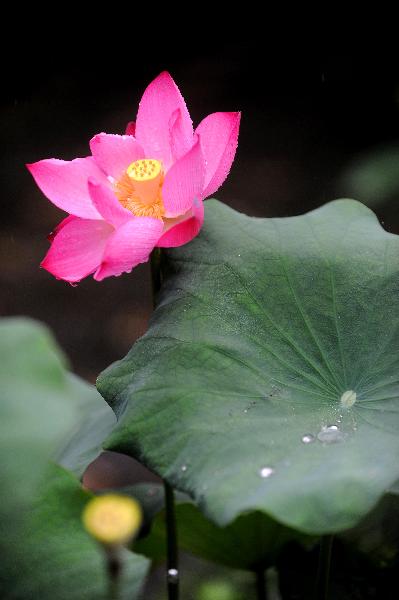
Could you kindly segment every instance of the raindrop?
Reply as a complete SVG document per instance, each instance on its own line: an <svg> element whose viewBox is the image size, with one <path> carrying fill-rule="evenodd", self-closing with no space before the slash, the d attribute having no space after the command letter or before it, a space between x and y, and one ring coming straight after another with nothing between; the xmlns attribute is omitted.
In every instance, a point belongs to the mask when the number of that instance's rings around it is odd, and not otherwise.
<svg viewBox="0 0 399 600"><path fill-rule="evenodd" d="M262 467L259 471L259 475L263 478L267 478L271 476L274 472L274 469L271 467L264 466L266 467Z"/></svg>
<svg viewBox="0 0 399 600"><path fill-rule="evenodd" d="M185 464L181 466L181 471L183 471L183 472L187 471L187 464L186 466Z"/></svg>
<svg viewBox="0 0 399 600"><path fill-rule="evenodd" d="M179 580L179 573L177 569L173 568L167 570L167 581L170 583L177 583Z"/></svg>
<svg viewBox="0 0 399 600"><path fill-rule="evenodd" d="M304 434L301 439L304 444L309 444L315 441L315 436L311 434Z"/></svg>
<svg viewBox="0 0 399 600"><path fill-rule="evenodd" d="M343 434L336 425L328 425L322 427L320 431L317 435L318 440L322 442L327 444L341 442L344 438Z"/></svg>

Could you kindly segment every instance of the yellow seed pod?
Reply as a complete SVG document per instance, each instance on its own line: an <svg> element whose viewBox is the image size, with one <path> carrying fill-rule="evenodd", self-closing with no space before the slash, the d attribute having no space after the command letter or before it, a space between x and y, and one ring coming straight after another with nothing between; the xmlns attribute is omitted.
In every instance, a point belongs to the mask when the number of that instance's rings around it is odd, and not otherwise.
<svg viewBox="0 0 399 600"><path fill-rule="evenodd" d="M159 178L162 172L162 167L161 163L157 160L153 159L143 159L135 161L128 166L127 171L128 176L136 182L140 182L149 181Z"/></svg>
<svg viewBox="0 0 399 600"><path fill-rule="evenodd" d="M120 545L125 543L132 539L138 531L142 522L142 511L140 506L137 501L129 497L116 494L106 494L94 498L87 503L82 514L82 520L85 528L95 539L104 544L109 545Z"/></svg>

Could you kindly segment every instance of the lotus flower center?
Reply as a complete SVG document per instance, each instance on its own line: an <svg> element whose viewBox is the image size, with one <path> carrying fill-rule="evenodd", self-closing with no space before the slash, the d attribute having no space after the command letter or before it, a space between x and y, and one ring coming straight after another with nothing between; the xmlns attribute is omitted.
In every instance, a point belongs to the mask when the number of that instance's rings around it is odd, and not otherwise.
<svg viewBox="0 0 399 600"><path fill-rule="evenodd" d="M140 182L149 181L153 180L157 178L161 175L162 169L161 163L157 160L145 159L141 159L143 160L138 160L130 164L126 171L128 175L133 181Z"/></svg>
<svg viewBox="0 0 399 600"><path fill-rule="evenodd" d="M154 159L140 159L130 164L125 172L115 185L114 190L119 202L127 209L137 216L146 216L161 219L165 213L161 192L164 176L161 162Z"/></svg>

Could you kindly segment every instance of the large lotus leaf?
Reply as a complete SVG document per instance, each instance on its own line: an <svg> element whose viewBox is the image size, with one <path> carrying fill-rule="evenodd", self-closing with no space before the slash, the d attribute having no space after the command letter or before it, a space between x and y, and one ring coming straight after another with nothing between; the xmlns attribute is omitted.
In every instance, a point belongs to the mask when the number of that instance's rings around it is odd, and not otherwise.
<svg viewBox="0 0 399 600"><path fill-rule="evenodd" d="M51 598L106 598L104 566L100 549L88 538L81 526L80 514L88 495L81 490L79 482L59 468L53 467L49 472L51 461L66 443L64 455L77 470L100 450L101 440L98 433L88 437L85 443L77 439L77 431L81 425L82 418L90 408L92 419L97 414L105 415L104 402L94 388L72 376L65 370L65 360L48 330L40 324L24 318L11 318L0 321L0 377L1 383L0 428L1 480L0 503L0 594L2 598L31 600ZM126 573L126 591L131 598L142 582L147 566L146 559L128 554ZM78 445L71 444L71 434Z"/></svg>
<svg viewBox="0 0 399 600"><path fill-rule="evenodd" d="M399 495L399 480L398 480L389 488L388 492L391 492L389 493L394 494Z"/></svg>
<svg viewBox="0 0 399 600"><path fill-rule="evenodd" d="M0 321L0 375L1 387L0 418L1 487L0 534L4 523L15 522L37 486L50 459L59 457L59 462L78 473L101 452L101 444L113 426L116 418L94 387L67 372L65 358L46 327L29 319L21 318L7 318ZM0 545L4 536L0 535Z"/></svg>
<svg viewBox="0 0 399 600"><path fill-rule="evenodd" d="M282 551L289 544L300 544L307 547L314 545L315 539L281 525L260 511L242 515L225 527L220 527L205 518L187 495L177 493L175 505L179 545L182 549L204 559L222 564L233 568L255 570L260 567L265 568L275 563ZM151 522L151 528L133 545L136 551L156 560L165 559L166 536L163 486L151 484L137 484L120 490L125 494L131 495L140 502L147 520Z"/></svg>
<svg viewBox="0 0 399 600"><path fill-rule="evenodd" d="M114 413L100 395L94 386L70 374L71 398L75 398L77 416L76 425L66 441L58 451L55 458L56 462L80 477L91 462L95 460L102 451L102 444L117 423Z"/></svg>
<svg viewBox="0 0 399 600"><path fill-rule="evenodd" d="M0 414L1 495L0 512L0 547L5 539L4 527L8 532L11 523L16 526L25 508L29 505L32 493L37 488L49 461L63 441L76 425L76 410L71 398L70 382L66 374L64 357L56 345L50 333L44 326L28 319L20 318L7 318L0 321L0 369L1 393Z"/></svg>
<svg viewBox="0 0 399 600"><path fill-rule="evenodd" d="M399 238L383 230L371 210L353 200L338 200L303 216L279 219L250 218L214 201L208 202L204 230L191 244L166 252L166 278L148 332L121 361L107 369L99 378L98 387L120 419L106 447L137 457L179 489L190 493L208 517L223 526L247 510L261 510L286 525L311 533L335 532L353 526L371 509L386 489L398 479L399 426Z"/></svg>
<svg viewBox="0 0 399 600"><path fill-rule="evenodd" d="M7 548L7 553L2 557L3 565L3 579L1 587L2 598L9 600L104 600L110 597L104 553L97 543L87 534L82 525L81 514L86 503L92 495L82 489L78 481L69 473L60 467L54 465L47 471L40 495L32 502L32 508L23 528L21 538L11 541ZM121 575L119 600L134 600L138 596L149 566L149 560L125 549L122 554L123 566Z"/></svg>

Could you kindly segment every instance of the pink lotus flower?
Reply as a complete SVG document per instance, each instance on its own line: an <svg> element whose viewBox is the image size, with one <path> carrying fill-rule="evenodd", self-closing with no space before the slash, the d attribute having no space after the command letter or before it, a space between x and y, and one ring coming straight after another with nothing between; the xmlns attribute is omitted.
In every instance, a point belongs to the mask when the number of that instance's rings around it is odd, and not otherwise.
<svg viewBox="0 0 399 600"><path fill-rule="evenodd" d="M139 106L136 124L130 123L125 135L98 134L90 142L91 156L68 161L53 159L39 161L27 166L42 192L57 206L70 214L58 226L51 236L52 245L42 263L43 267L59 279L76 282L93 273L96 280L130 271L141 262L146 262L154 247L175 247L185 244L198 234L204 219L203 200L215 192L226 178L234 158L238 137L240 114L222 112L210 114L200 124L194 132L188 110L178 88L169 74L164 71L146 89Z"/></svg>

